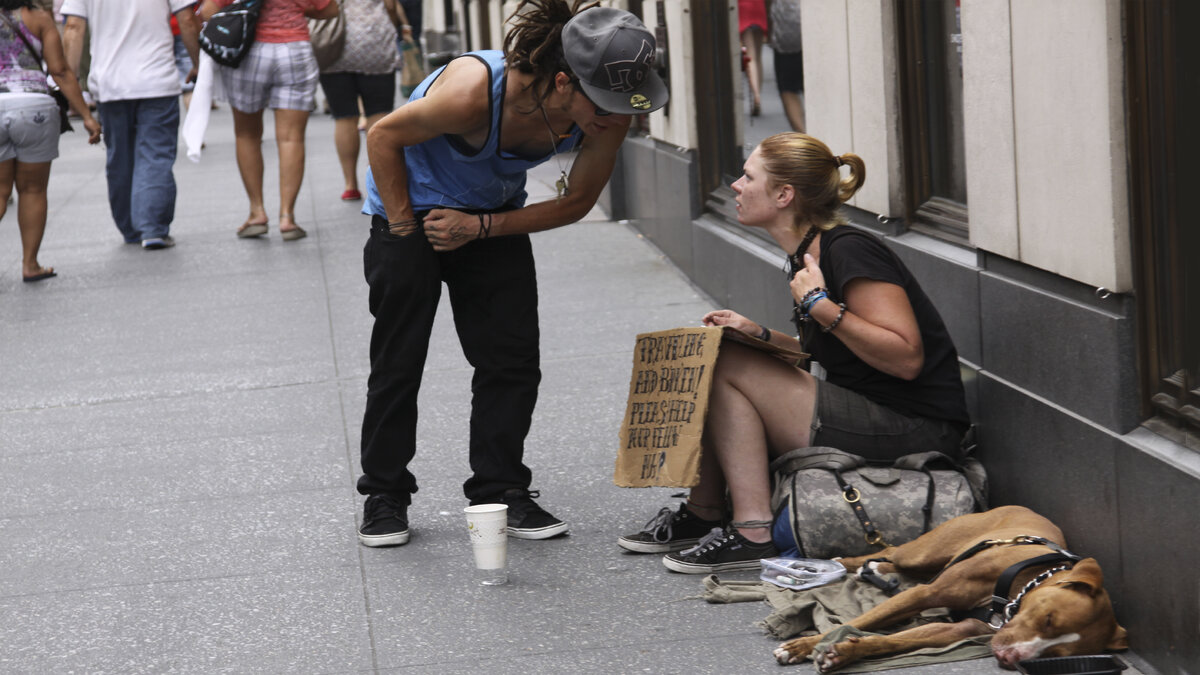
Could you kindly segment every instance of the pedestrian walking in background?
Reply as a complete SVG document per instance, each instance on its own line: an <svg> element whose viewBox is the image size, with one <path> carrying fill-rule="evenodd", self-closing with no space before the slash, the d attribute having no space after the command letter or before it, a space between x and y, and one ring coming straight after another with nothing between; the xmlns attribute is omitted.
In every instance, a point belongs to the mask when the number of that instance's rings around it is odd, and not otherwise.
<svg viewBox="0 0 1200 675"><path fill-rule="evenodd" d="M763 77L762 66L762 48L767 29L767 14L764 0L738 0L739 35L744 57L745 69L752 99L751 116L759 116L761 112L761 89Z"/></svg>
<svg viewBox="0 0 1200 675"><path fill-rule="evenodd" d="M417 401L424 363L443 281L447 286L462 349L474 369L469 455L473 475L463 485L470 504L507 503L509 536L539 540L564 533L568 526L535 503L531 471L523 462L524 442L530 426L540 378L536 273L529 234L576 222L591 210L609 178L633 114L648 113L667 104L667 89L652 69L656 39L632 13L598 6L580 11L579 0L524 0L517 7L502 51L468 52L424 79L405 104L376 124L368 135L367 213L373 221L363 256L371 311L375 319L370 348L371 366L362 435L360 493L367 495L359 538L365 546L402 545L409 540L408 508L418 483L408 467L416 452ZM526 170L552 160L560 166L559 195L554 199L526 206ZM571 167L565 153L579 149Z"/></svg>
<svg viewBox="0 0 1200 675"><path fill-rule="evenodd" d="M411 38L416 44L420 45L423 23L423 0L399 0L399 4L408 25L411 30ZM397 50L401 48L404 36L397 36Z"/></svg>
<svg viewBox="0 0 1200 675"><path fill-rule="evenodd" d="M99 143L101 128L88 109L75 76L67 65L57 27L50 12L34 8L31 0L0 0L0 220L4 217L14 185L18 194L17 217L22 243L22 274L24 282L35 282L56 276L54 269L40 265L38 255L44 234L48 210L47 191L52 159L57 159L61 120L58 104L50 94L46 78L48 72L83 122L91 144Z"/></svg>
<svg viewBox="0 0 1200 675"><path fill-rule="evenodd" d="M295 222L294 207L303 178L305 162L305 135L308 118L315 105L318 68L309 39L307 18L326 19L338 15L338 4L332 0L264 0L256 26L254 43L237 69L218 65L217 70L234 119L237 164L250 205L249 217L237 231L238 238L254 238L267 234L269 218L264 205L263 185L264 162L262 153L263 111L269 107L274 111L275 134L278 151L280 188L279 229L282 240L289 241L301 239L308 233ZM204 0L199 13L205 22L218 10L232 4L233 0Z"/></svg>
<svg viewBox="0 0 1200 675"><path fill-rule="evenodd" d="M65 0L60 11L67 17L63 37L69 64L74 69L80 60L85 32L91 28L89 89L96 99L104 132L109 203L114 220L126 243L140 243L147 250L163 249L175 245L170 233L176 203L176 184L173 173L178 138L180 82L176 70L169 16L174 13L194 65L188 77L194 81L198 59L198 27L192 9L195 0L125 0L119 3L105 0Z"/></svg>
<svg viewBox="0 0 1200 675"><path fill-rule="evenodd" d="M785 114L793 131L804 133L806 124L804 102L804 79L799 0L773 0L770 5L769 13L770 33L770 45L774 52L774 67L777 85Z"/></svg>
<svg viewBox="0 0 1200 675"><path fill-rule="evenodd" d="M340 198L346 201L361 200L357 175L357 164L360 148L358 120L360 112L366 117L365 132L395 108L396 74L399 58L395 44L398 30L411 39L411 28L396 0L342 0L341 9L345 23L345 46L340 58L320 73L320 83L335 119L334 140L344 179L344 190Z"/></svg>

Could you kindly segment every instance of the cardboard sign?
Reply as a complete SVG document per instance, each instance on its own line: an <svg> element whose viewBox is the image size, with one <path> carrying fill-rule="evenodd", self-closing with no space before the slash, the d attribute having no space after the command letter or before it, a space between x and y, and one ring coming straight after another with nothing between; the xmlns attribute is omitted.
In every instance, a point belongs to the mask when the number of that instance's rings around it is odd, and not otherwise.
<svg viewBox="0 0 1200 675"><path fill-rule="evenodd" d="M619 487L665 486L674 487L692 487L699 481L700 444L712 375L720 345L721 328L681 328L638 335L633 356L633 367L626 413L621 429L614 481Z"/></svg>
<svg viewBox="0 0 1200 675"><path fill-rule="evenodd" d="M701 452L701 441L707 410L713 372L723 337L790 359L800 360L804 354L770 345L731 328L681 328L638 335L633 356L633 366L627 408L619 436L620 440L614 476L615 484L622 487L692 487L698 483Z"/></svg>

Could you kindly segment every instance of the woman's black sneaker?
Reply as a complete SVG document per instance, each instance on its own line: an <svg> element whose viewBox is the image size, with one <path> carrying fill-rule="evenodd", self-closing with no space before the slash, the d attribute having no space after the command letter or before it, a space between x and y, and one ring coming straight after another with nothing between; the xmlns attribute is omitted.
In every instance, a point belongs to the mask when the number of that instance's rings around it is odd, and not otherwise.
<svg viewBox="0 0 1200 675"><path fill-rule="evenodd" d="M730 526L727 530L715 529L706 536L693 548L664 556L663 563L671 571L690 574L707 574L735 570L760 569L760 559L778 556L778 550L772 541L761 543L751 542L741 535L734 527Z"/></svg>
<svg viewBox="0 0 1200 675"><path fill-rule="evenodd" d="M540 507L533 499L540 497L540 492L521 489L511 489L506 491L500 501L508 506L507 514L508 532L510 537L522 539L545 539L565 533L568 528L567 524L556 518Z"/></svg>
<svg viewBox="0 0 1200 675"><path fill-rule="evenodd" d="M703 520L690 511L684 502L674 513L669 507L663 507L654 518L650 520L640 532L619 537L618 544L624 549L639 553L666 553L680 550L695 546L701 538L715 528L721 528L722 522Z"/></svg>
<svg viewBox="0 0 1200 675"><path fill-rule="evenodd" d="M407 519L407 504L388 494L368 495L364 505L363 523L358 532L359 540L363 545L371 547L398 546L408 542L410 535Z"/></svg>

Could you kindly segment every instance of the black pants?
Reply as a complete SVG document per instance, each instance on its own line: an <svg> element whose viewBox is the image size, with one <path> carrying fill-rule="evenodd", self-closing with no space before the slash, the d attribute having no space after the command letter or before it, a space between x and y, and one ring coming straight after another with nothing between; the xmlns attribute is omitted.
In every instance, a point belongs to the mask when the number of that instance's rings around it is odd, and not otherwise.
<svg viewBox="0 0 1200 675"><path fill-rule="evenodd" d="M523 463L524 441L529 429L540 380L536 274L530 241L526 234L473 241L453 251L437 254L421 232L399 238L387 232L385 219L375 217L364 253L364 272L370 289L369 306L375 319L370 346L371 369L362 433L361 458L363 473L356 486L361 494L388 493L409 504L417 488L416 478L407 468L416 451L417 399L434 319L444 281L448 289L457 333L466 358L473 368L469 455L473 475L464 483L464 492L472 504L495 501L505 489L530 487L532 473Z"/></svg>

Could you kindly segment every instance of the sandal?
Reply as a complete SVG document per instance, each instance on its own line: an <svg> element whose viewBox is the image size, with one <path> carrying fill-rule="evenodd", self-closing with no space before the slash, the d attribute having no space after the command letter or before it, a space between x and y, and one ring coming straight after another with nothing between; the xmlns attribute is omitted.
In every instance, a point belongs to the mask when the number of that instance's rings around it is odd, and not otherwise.
<svg viewBox="0 0 1200 675"><path fill-rule="evenodd" d="M238 238L253 238L261 236L268 232L268 223L251 223L247 222L242 227L238 229L237 234Z"/></svg>
<svg viewBox="0 0 1200 675"><path fill-rule="evenodd" d="M304 238L307 236L307 232L302 228L297 225L293 229L285 230L281 230L280 234L282 239L285 241L292 241Z"/></svg>

